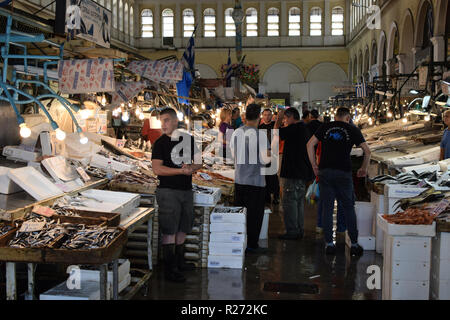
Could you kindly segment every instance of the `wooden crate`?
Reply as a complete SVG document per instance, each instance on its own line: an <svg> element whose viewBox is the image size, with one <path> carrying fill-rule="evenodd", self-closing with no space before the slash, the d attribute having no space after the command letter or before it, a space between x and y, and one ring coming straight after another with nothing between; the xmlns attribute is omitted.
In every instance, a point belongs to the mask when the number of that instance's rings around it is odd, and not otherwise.
<svg viewBox="0 0 450 320"><path fill-rule="evenodd" d="M136 184L120 183L112 181L108 185L109 189L112 191L118 191L135 193L142 194L147 194L154 195L156 191L156 185L146 184Z"/></svg>
<svg viewBox="0 0 450 320"><path fill-rule="evenodd" d="M69 217L65 216L57 215L52 216L52 219L63 221L70 223L83 223L89 225L99 225L105 223L109 227L116 227L120 225L121 218L119 213L112 213L102 212L86 211L74 210L72 211L82 217ZM65 218L76 218L74 219L67 219ZM77 222L79 221L85 221L83 222Z"/></svg>

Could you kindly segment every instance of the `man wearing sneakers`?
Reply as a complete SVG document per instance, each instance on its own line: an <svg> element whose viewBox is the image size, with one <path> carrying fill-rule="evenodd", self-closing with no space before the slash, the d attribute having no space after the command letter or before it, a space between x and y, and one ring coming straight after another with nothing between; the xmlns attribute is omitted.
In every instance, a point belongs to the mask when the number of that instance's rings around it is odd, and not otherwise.
<svg viewBox="0 0 450 320"><path fill-rule="evenodd" d="M333 240L332 228L333 224L333 215L334 203L336 199L341 205L344 212L347 229L352 244L351 249L351 255L363 255L363 249L358 243L358 234L354 204L355 204L352 176L352 166L350 153L354 145L363 149L364 153L364 160L362 166L358 171L358 177L366 177L370 160L371 152L360 130L356 127L349 124L351 116L348 108L340 107L335 116L336 121L321 126L312 137L307 145L308 155L314 171L315 175L319 177L319 185L322 204L323 208L322 213L322 220L326 245L326 254L334 254L336 250ZM319 167L317 164L314 147L320 142L322 142L322 151Z"/></svg>
<svg viewBox="0 0 450 320"><path fill-rule="evenodd" d="M159 221L162 234L162 244L164 260L164 271L166 280L177 282L185 282L185 278L181 271L193 270L193 265L184 263L184 242L187 234L191 231L194 218L193 206L192 175L195 171L201 168L201 155L195 144L193 137L186 132L177 131L178 121L176 110L167 108L160 112L160 118L163 135L154 143L152 150L152 167L159 180L159 184L155 194L159 208Z"/></svg>

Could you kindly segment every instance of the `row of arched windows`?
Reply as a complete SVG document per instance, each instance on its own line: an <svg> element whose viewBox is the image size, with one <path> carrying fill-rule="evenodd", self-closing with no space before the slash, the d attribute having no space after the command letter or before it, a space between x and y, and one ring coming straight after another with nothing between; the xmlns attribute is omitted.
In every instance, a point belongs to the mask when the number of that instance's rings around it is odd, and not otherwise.
<svg viewBox="0 0 450 320"><path fill-rule="evenodd" d="M129 5L126 1L120 0L97 0L98 3L103 6L107 9L112 11L112 27L117 29L122 32L128 35L134 35L134 13L133 6Z"/></svg>
<svg viewBox="0 0 450 320"><path fill-rule="evenodd" d="M259 35L258 28L258 11L254 8L248 8L245 13L245 31L244 35L248 37L255 37ZM216 11L211 8L203 10L203 37L216 37ZM288 36L301 36L301 13L300 9L296 7L289 8L288 21ZM280 36L280 11L276 8L269 8L267 11L267 32L266 36ZM151 9L144 9L141 13L141 36L148 38L154 37L154 24L153 13ZM340 7L335 7L332 11L331 31L333 36L342 36L344 33L344 10ZM310 36L322 36L322 9L318 7L313 7L310 13ZM174 37L174 14L173 10L167 8L162 11L162 37ZM193 9L184 9L182 15L183 37L190 37L196 25L195 17ZM233 8L228 8L224 11L225 31L225 37L233 37L236 33L236 27L232 16Z"/></svg>

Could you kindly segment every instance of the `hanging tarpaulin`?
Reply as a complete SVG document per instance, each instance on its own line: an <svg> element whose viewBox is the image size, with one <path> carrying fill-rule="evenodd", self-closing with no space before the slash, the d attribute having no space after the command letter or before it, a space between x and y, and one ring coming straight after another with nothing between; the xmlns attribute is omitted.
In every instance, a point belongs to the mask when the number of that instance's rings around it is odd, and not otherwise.
<svg viewBox="0 0 450 320"><path fill-rule="evenodd" d="M116 82L116 91L112 95L112 101L109 107L114 107L118 106L123 103L126 103L138 95L141 91L147 87L145 80L140 82Z"/></svg>
<svg viewBox="0 0 450 320"><path fill-rule="evenodd" d="M113 66L114 68L113 59L85 59L81 60L67 60L59 61L58 67L59 89L62 94L75 94L99 92L108 92L115 91L114 73Z"/></svg>
<svg viewBox="0 0 450 320"><path fill-rule="evenodd" d="M183 79L183 65L179 60L159 61L146 60L144 61L133 61L128 65L127 69L132 72L142 77L155 82L159 82L175 84Z"/></svg>

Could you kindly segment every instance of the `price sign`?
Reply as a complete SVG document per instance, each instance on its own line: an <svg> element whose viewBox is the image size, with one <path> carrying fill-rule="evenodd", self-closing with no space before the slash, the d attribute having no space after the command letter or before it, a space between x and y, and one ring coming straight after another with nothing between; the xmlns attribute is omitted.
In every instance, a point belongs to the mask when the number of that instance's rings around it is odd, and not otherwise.
<svg viewBox="0 0 450 320"><path fill-rule="evenodd" d="M205 173L199 173L199 174L204 180L209 181L213 179L207 174Z"/></svg>
<svg viewBox="0 0 450 320"><path fill-rule="evenodd" d="M449 206L450 202L450 200L448 199L443 199L433 211L433 214L437 216L445 210Z"/></svg>
<svg viewBox="0 0 450 320"><path fill-rule="evenodd" d="M41 231L44 227L46 223L47 222L41 222L25 221L22 225L19 231L20 232L32 232Z"/></svg>
<svg viewBox="0 0 450 320"><path fill-rule="evenodd" d="M91 180L90 176L88 175L82 167L79 167L76 169L77 171L85 182L87 182Z"/></svg>
<svg viewBox="0 0 450 320"><path fill-rule="evenodd" d="M50 217L56 214L55 210L51 209L52 208L37 205L33 208L32 212L46 217Z"/></svg>

